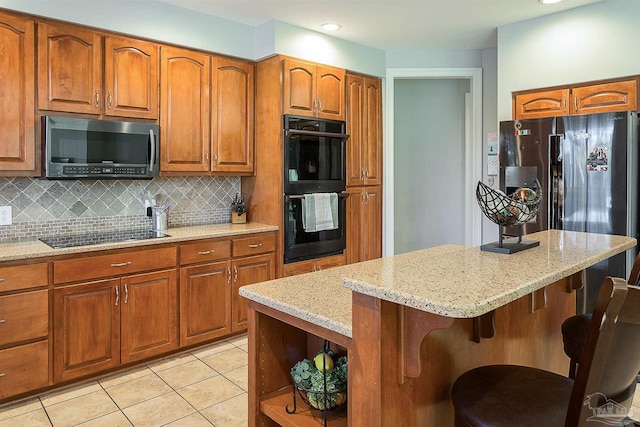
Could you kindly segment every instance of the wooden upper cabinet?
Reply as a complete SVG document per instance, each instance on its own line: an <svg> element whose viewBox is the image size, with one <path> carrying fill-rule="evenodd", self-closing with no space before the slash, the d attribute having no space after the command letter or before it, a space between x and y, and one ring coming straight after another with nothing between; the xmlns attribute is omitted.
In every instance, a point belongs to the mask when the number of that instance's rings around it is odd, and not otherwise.
<svg viewBox="0 0 640 427"><path fill-rule="evenodd" d="M99 33L73 25L38 23L38 108L45 110L50 110L94 114L101 114L102 96L102 39Z"/></svg>
<svg viewBox="0 0 640 427"><path fill-rule="evenodd" d="M344 120L345 114L345 70L333 67L322 66L318 65L316 73L317 75L316 85L317 111L317 117L340 120Z"/></svg>
<svg viewBox="0 0 640 427"><path fill-rule="evenodd" d="M160 118L161 146L161 157L160 168L161 172L207 172L210 168L210 59L208 55L191 50L162 46L161 51L161 114Z"/></svg>
<svg viewBox="0 0 640 427"><path fill-rule="evenodd" d="M572 88L572 101L570 107L571 114L583 114L607 112L620 111L636 111L638 108L637 95L638 93L637 80L630 80L580 87Z"/></svg>
<svg viewBox="0 0 640 427"><path fill-rule="evenodd" d="M35 99L35 55L34 48L35 26L34 21L0 13L0 44L2 51L0 58L0 109L0 127L2 131L0 135L0 174L5 175L16 172L36 174L37 164L36 160L35 121L34 103Z"/></svg>
<svg viewBox="0 0 640 427"><path fill-rule="evenodd" d="M347 142L347 185L380 185L382 181L382 141L381 100L381 84L380 79L348 74L346 78L347 84L347 133L351 136Z"/></svg>
<svg viewBox="0 0 640 427"><path fill-rule="evenodd" d="M624 111L638 111L638 77L625 79L609 81L570 85L564 88L514 93L513 100L513 119L522 119L571 115Z"/></svg>
<svg viewBox="0 0 640 427"><path fill-rule="evenodd" d="M105 105L104 114L110 116L120 116L153 119L158 119L158 84L159 66L158 45L149 42L123 37L105 36Z"/></svg>
<svg viewBox="0 0 640 427"><path fill-rule="evenodd" d="M319 65L313 63L284 58L283 65L283 85L284 113L298 115L340 120L344 120L345 114L345 70L338 68Z"/></svg>
<svg viewBox="0 0 640 427"><path fill-rule="evenodd" d="M569 114L569 89L557 89L553 90L545 91L521 94L517 94L514 99L514 119L523 119L547 117L561 116Z"/></svg>
<svg viewBox="0 0 640 427"><path fill-rule="evenodd" d="M214 57L212 63L212 104L211 111L214 116L211 121L213 137L212 142L212 148L211 171L215 172L252 173L254 166L254 117L255 113L254 96L255 65L251 62L231 59Z"/></svg>

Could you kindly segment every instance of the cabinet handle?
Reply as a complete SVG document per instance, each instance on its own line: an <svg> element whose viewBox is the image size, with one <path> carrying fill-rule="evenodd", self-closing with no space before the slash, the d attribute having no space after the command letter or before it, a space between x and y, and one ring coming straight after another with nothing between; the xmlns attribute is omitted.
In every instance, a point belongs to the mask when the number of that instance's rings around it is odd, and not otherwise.
<svg viewBox="0 0 640 427"><path fill-rule="evenodd" d="M626 103L627 103L627 95L624 95L623 98L623 102Z"/></svg>
<svg viewBox="0 0 640 427"><path fill-rule="evenodd" d="M218 163L218 155L217 153L218 152L214 153L214 165L215 167Z"/></svg>
<svg viewBox="0 0 640 427"><path fill-rule="evenodd" d="M231 282L231 269L230 267L226 267L228 268L228 279L227 283L230 284Z"/></svg>
<svg viewBox="0 0 640 427"><path fill-rule="evenodd" d="M206 163L209 163L210 159L210 155L209 151L206 151Z"/></svg>
<svg viewBox="0 0 640 427"><path fill-rule="evenodd" d="M368 168L369 167L365 167L365 179L369 179Z"/></svg>
<svg viewBox="0 0 640 427"><path fill-rule="evenodd" d="M112 94L110 90L107 95L107 99L108 99L107 103L107 107L108 109L112 109Z"/></svg>
<svg viewBox="0 0 640 427"><path fill-rule="evenodd" d="M118 306L119 302L119 286L116 286L115 289L115 295L116 297L115 306Z"/></svg>
<svg viewBox="0 0 640 427"><path fill-rule="evenodd" d="M234 266L234 278L233 280L235 284L237 282L238 274L238 270L237 266Z"/></svg>
<svg viewBox="0 0 640 427"><path fill-rule="evenodd" d="M131 265L132 262L130 261L126 261L128 262L117 263L113 263L112 262L111 267L121 267L129 265Z"/></svg>
<svg viewBox="0 0 640 427"><path fill-rule="evenodd" d="M322 111L322 100L320 99L317 100L318 108L317 106L317 111L320 112Z"/></svg>
<svg viewBox="0 0 640 427"><path fill-rule="evenodd" d="M6 375L6 373L5 372L1 372L0 375L0 377L5 377Z"/></svg>
<svg viewBox="0 0 640 427"><path fill-rule="evenodd" d="M318 109L317 104L318 106L318 100L314 98L312 102L312 111L315 115L317 113Z"/></svg>
<svg viewBox="0 0 640 427"><path fill-rule="evenodd" d="M0 278L0 282L4 282L6 280L4 278Z"/></svg>
<svg viewBox="0 0 640 427"><path fill-rule="evenodd" d="M261 243L258 244L249 244L248 247L251 248L258 248L264 245Z"/></svg>
<svg viewBox="0 0 640 427"><path fill-rule="evenodd" d="M100 94L99 90L95 90L95 108L99 108L100 98Z"/></svg>
<svg viewBox="0 0 640 427"><path fill-rule="evenodd" d="M206 255L216 252L213 250L208 250L206 251L199 251L198 254L201 255Z"/></svg>
<svg viewBox="0 0 640 427"><path fill-rule="evenodd" d="M315 272L317 271L317 267L315 266L314 266L312 271Z"/></svg>
<svg viewBox="0 0 640 427"><path fill-rule="evenodd" d="M563 112L566 112L566 97L567 96L563 95L562 102L562 108Z"/></svg>
<svg viewBox="0 0 640 427"><path fill-rule="evenodd" d="M576 95L574 95L574 110L577 111L578 111L578 100Z"/></svg>
<svg viewBox="0 0 640 427"><path fill-rule="evenodd" d="M128 286L126 283L124 284L125 292L124 303L127 304L128 302Z"/></svg>
<svg viewBox="0 0 640 427"><path fill-rule="evenodd" d="M0 324L5 323L6 323L6 320L4 319L0 319Z"/></svg>

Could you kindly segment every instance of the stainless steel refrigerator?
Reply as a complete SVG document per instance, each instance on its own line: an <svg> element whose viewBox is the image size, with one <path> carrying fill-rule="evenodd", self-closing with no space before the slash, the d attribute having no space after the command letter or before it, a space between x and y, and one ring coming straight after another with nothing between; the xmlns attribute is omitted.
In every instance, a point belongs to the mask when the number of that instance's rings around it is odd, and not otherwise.
<svg viewBox="0 0 640 427"><path fill-rule="evenodd" d="M501 190L509 193L538 179L544 192L538 217L522 226L525 234L550 228L567 230L632 236L638 238L638 115L631 112L608 113L500 122L500 158ZM628 278L637 252L635 248L586 269L586 286L577 293L577 313L592 311L600 284L607 275ZM517 228L505 228L504 233L508 235L517 235Z"/></svg>

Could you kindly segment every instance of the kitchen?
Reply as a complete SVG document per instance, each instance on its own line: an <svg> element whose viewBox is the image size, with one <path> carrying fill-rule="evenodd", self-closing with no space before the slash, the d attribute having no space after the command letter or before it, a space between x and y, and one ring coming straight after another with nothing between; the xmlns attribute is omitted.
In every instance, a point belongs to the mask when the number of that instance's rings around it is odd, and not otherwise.
<svg viewBox="0 0 640 427"><path fill-rule="evenodd" d="M358 62L357 57L349 58L344 67L383 77L385 68L413 66L469 66L482 66L485 72L484 97L485 108L484 119L486 133L496 129L496 120L490 116L497 107L499 119L510 119L510 91L527 88L637 74L639 67L637 58L625 52L603 47L590 54L603 58L597 65L589 61L589 67L580 67L581 61L588 61L576 51L562 50L570 57L561 59L549 54L552 50L547 44L543 52L530 51L532 56L546 59L527 64L526 72L522 73L520 50L516 41L526 44L526 36L545 23L556 24L559 18L543 18L521 25L509 25L500 29L497 59L494 49L485 49L480 52L452 52L451 57L436 62L434 52L423 52L423 62L401 52L384 53L362 47L362 56L378 58L374 65L354 66L349 61ZM0 236L3 240L16 237L27 230L27 224L19 231L20 223L32 221L51 222L62 208L53 202L46 209L36 202L51 193L65 195L64 200L70 199L71 206L81 215L88 208L99 216L122 215L138 219L143 206L139 196L144 190L141 183L134 183L131 188L101 188L105 183L83 188L85 184L78 184L70 191L53 182L10 179L3 182L2 192L26 192L21 210L14 210L14 226L0 228L0 233L14 233ZM203 213L207 217L203 222L216 222L228 214L228 203L240 188L240 179L232 177L193 177L183 178L176 182L169 177L148 183L153 194L162 192L171 195L170 204L174 206L191 206L175 213L176 225L185 224L200 218L202 205L209 206ZM617 40L636 39L638 30L629 20L635 10L636 2L617 2L620 8L597 4L583 10L562 14L570 20L576 20L584 16L601 15L607 17L606 22L620 22L619 27L600 29L618 35ZM93 196L93 191L111 198L119 196L123 207L116 209L117 203L105 207L99 198ZM600 46L595 32L582 35L592 46ZM248 37L242 32L247 29L242 27L233 33L241 41ZM228 47L213 46L206 50L225 53ZM8 7L23 10L30 6L5 3ZM252 53L234 51L238 56L253 57ZM495 231L488 229L486 240L494 238ZM332 62L320 57L310 58L322 63ZM31 12L54 16L58 15L35 10ZM278 24L280 30L291 29L285 25ZM498 85L495 96L491 85ZM176 35L178 41L185 36ZM61 223L62 230L68 224ZM559 62L564 66L554 66ZM124 32L133 33L116 27Z"/></svg>

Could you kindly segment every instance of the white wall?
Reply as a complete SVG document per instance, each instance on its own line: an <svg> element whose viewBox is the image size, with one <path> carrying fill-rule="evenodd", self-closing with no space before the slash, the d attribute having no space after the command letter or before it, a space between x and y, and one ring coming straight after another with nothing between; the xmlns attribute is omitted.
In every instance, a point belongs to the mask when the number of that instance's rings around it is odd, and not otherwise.
<svg viewBox="0 0 640 427"><path fill-rule="evenodd" d="M394 252L398 254L445 244L465 244L465 239L465 187L465 95L470 89L469 79L396 79L394 91L394 199Z"/></svg>
<svg viewBox="0 0 640 427"><path fill-rule="evenodd" d="M384 62L386 54L382 51L277 21L272 21L258 27L254 27L151 0L0 0L0 7L14 10L160 41L253 60L276 54L284 54L377 76L385 76Z"/></svg>
<svg viewBox="0 0 640 427"><path fill-rule="evenodd" d="M498 28L498 120L507 120L511 119L511 92L519 90L640 74L640 56L637 45L640 40L640 0L608 0L548 16L504 26Z"/></svg>

